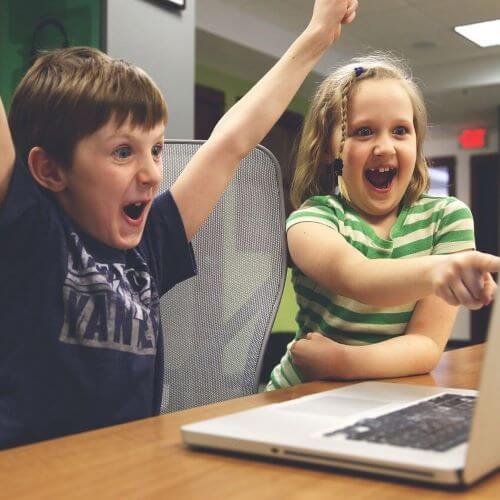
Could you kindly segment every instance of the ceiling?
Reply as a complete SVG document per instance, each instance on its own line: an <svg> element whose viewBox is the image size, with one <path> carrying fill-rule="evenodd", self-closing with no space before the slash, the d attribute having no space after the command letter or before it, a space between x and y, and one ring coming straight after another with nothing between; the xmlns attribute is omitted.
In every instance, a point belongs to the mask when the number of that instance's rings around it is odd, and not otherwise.
<svg viewBox="0 0 500 500"><path fill-rule="evenodd" d="M344 27L341 38L322 59L301 89L302 96L309 96L318 82L335 66L354 56L374 50L388 50L407 59L426 96L432 123L465 126L497 126L500 103L500 46L481 48L455 33L452 28L457 25L500 18L500 0L359 0L358 14L354 23ZM197 63L246 80L256 80L283 52L304 27L310 16L314 0L199 0L196 6L197 28Z"/></svg>

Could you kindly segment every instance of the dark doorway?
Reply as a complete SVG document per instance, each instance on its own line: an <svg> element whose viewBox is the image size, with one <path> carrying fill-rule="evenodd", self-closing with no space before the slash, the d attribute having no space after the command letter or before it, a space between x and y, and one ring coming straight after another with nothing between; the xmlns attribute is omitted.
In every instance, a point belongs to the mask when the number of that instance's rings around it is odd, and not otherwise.
<svg viewBox="0 0 500 500"><path fill-rule="evenodd" d="M196 85L195 90L195 139L206 140L210 135L217 122L224 115L225 97L224 92L200 85Z"/></svg>
<svg viewBox="0 0 500 500"><path fill-rule="evenodd" d="M303 121L302 115L298 113L286 110L278 121L263 140L262 144L274 154L280 164L283 177L283 184L285 199L285 208L286 216L288 216L292 210L289 200L289 193L295 167L295 163L298 144Z"/></svg>
<svg viewBox="0 0 500 500"><path fill-rule="evenodd" d="M471 208L474 218L477 250L497 255L499 254L500 214L500 154L485 154L472 156L470 167L471 191ZM471 316L471 339L473 343L485 342L488 321L491 311L491 306L487 306L478 311L472 311Z"/></svg>

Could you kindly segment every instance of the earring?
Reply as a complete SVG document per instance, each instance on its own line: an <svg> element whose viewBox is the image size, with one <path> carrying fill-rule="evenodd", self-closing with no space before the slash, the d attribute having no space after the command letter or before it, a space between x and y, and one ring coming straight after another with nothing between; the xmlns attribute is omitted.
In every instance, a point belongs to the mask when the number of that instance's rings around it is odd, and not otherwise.
<svg viewBox="0 0 500 500"><path fill-rule="evenodd" d="M337 176L341 176L343 172L343 160L340 158L335 158L332 164L333 169L333 173Z"/></svg>

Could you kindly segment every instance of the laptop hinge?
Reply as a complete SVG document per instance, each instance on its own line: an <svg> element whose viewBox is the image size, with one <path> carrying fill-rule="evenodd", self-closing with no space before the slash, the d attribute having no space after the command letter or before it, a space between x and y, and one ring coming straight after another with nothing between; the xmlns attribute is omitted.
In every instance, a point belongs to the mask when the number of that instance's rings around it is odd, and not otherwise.
<svg viewBox="0 0 500 500"><path fill-rule="evenodd" d="M316 460L320 460L334 464L348 466L370 467L370 468L382 471L409 474L416 476L432 478L436 475L431 472L421 471L399 467L394 467L353 460L342 459L314 454L289 450L283 450L283 454L288 456L306 459L308 458Z"/></svg>

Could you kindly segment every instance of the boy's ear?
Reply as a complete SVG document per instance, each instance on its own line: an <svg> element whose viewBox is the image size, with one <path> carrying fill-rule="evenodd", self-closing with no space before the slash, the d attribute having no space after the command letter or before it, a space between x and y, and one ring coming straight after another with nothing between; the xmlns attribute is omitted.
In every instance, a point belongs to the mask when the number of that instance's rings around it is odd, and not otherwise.
<svg viewBox="0 0 500 500"><path fill-rule="evenodd" d="M28 158L28 164L30 172L38 184L52 192L62 192L66 187L66 178L65 171L58 162L54 161L50 155L41 147L35 147L31 149Z"/></svg>

